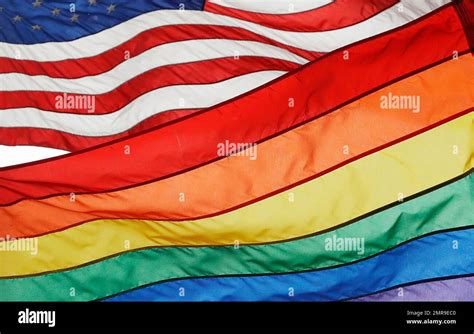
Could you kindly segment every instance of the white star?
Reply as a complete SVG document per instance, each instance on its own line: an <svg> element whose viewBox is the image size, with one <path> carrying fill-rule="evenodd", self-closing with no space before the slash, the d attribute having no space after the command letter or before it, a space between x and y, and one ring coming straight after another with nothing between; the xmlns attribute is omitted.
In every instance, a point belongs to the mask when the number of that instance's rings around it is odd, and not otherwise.
<svg viewBox="0 0 474 334"><path fill-rule="evenodd" d="M42 0L35 0L32 4L34 8L41 6L42 2Z"/></svg>
<svg viewBox="0 0 474 334"><path fill-rule="evenodd" d="M71 22L78 22L79 16L78 14L72 14L74 15L70 18Z"/></svg>
<svg viewBox="0 0 474 334"><path fill-rule="evenodd" d="M114 4L110 4L107 8L107 12L110 14L112 12L116 9L116 5Z"/></svg>
<svg viewBox="0 0 474 334"><path fill-rule="evenodd" d="M96 5L97 1L98 0L88 0L89 5L92 5L90 6L95 5Z"/></svg>
<svg viewBox="0 0 474 334"><path fill-rule="evenodd" d="M14 23L15 22L20 22L23 18L21 16L17 15L13 18Z"/></svg>
<svg viewBox="0 0 474 334"><path fill-rule="evenodd" d="M3 7L0 6L0 12L3 12Z"/></svg>
<svg viewBox="0 0 474 334"><path fill-rule="evenodd" d="M60 9L56 8L51 11L51 12L53 16L61 15L60 14Z"/></svg>
<svg viewBox="0 0 474 334"><path fill-rule="evenodd" d="M41 26L37 24L35 25L33 25L32 28L34 30L41 30Z"/></svg>

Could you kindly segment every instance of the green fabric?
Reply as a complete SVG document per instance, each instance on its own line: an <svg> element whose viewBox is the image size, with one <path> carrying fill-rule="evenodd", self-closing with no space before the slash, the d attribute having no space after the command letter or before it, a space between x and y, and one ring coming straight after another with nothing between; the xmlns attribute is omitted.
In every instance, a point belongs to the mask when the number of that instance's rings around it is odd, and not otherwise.
<svg viewBox="0 0 474 334"><path fill-rule="evenodd" d="M173 247L148 249L126 253L75 269L38 276L0 280L0 301L81 301L98 299L151 283L171 279L191 277L280 273L319 269L331 266L344 264L373 255L411 239L436 231L473 225L472 212L468 208L473 208L473 177L471 173L461 179L431 192L404 202L335 230L302 239L263 245L241 246L237 249L227 246L201 247ZM339 237L365 237L365 253L360 255L354 251L325 251L325 238L332 238L335 233Z"/></svg>

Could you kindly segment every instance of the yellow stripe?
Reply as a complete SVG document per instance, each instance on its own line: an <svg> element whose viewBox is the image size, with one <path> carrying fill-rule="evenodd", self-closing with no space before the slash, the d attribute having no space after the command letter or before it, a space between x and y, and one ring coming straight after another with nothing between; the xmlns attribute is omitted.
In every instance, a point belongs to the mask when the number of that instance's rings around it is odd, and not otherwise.
<svg viewBox="0 0 474 334"><path fill-rule="evenodd" d="M0 251L0 275L4 277L30 274L72 267L114 254L143 247L181 245L218 245L258 243L276 241L302 236L335 226L398 200L400 196L407 197L455 177L469 170L473 164L473 112L415 137L349 164L330 173L269 198L234 211L210 218L192 221L174 222L134 220L97 220L63 231L38 237L38 252L35 256L28 252ZM1 242L0 249L7 247L6 242Z"/></svg>

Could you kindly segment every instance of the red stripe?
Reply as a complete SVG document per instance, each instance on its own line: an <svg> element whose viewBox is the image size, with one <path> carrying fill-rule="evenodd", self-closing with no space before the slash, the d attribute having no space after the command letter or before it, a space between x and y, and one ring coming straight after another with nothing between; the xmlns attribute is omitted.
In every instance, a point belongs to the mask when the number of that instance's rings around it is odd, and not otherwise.
<svg viewBox="0 0 474 334"><path fill-rule="evenodd" d="M98 55L86 58L49 62L40 62L28 60L19 60L8 58L0 58L0 73L7 73L14 72L23 73L31 75L45 75L58 78L77 78L87 76L100 74L108 71L125 61L125 53L129 52L130 59L156 46L179 41L202 39L225 39L255 41L272 45L283 48L308 60L312 60L323 54L319 52L312 52L289 46L272 40L241 28L205 25L174 25L155 28L142 32L128 41L112 49Z"/></svg>
<svg viewBox="0 0 474 334"><path fill-rule="evenodd" d="M453 6L449 5L403 27L338 50L314 62L238 98L229 100L215 107L198 112L162 127L150 129L137 135L81 152L58 158L52 158L42 162L0 169L0 204L12 203L26 197L40 198L53 194L72 192L90 192L125 188L131 185L138 185L187 171L201 165L217 160L217 144L227 141L252 143L265 140L338 108L380 87L441 60L451 58L453 50L464 52L469 49L462 26ZM288 108L289 97L295 100L294 108ZM342 50L349 52L349 61L343 58Z"/></svg>
<svg viewBox="0 0 474 334"><path fill-rule="evenodd" d="M457 0L453 0L459 16L463 24L467 38L468 38L471 49L472 54L474 55L474 0L467 1Z"/></svg>
<svg viewBox="0 0 474 334"><path fill-rule="evenodd" d="M257 13L226 7L210 2L206 2L205 11L228 16L259 24L268 27L281 30L304 32L324 31L338 29L359 23L396 4L400 0L336 0L334 3L315 9L298 13L288 14L277 14Z"/></svg>
<svg viewBox="0 0 474 334"><path fill-rule="evenodd" d="M76 151L85 147L90 147L102 144L141 132L149 128L165 124L175 120L179 118L187 116L201 109L181 109L179 110L171 110L152 116L133 127L127 131L115 135L99 137L92 137L80 136L49 129L27 128L0 128L0 137L3 145L8 145L12 146L21 145L33 145L43 147L52 147L68 151Z"/></svg>
<svg viewBox="0 0 474 334"><path fill-rule="evenodd" d="M267 70L289 71L298 68L300 64L282 60L262 57L242 56L237 59L232 57L157 67L135 77L109 92L95 96L96 108L94 114L105 114L115 112L140 96L156 89L174 85L197 84L207 84L223 81L233 77L255 72ZM88 114L87 109L80 110L60 109L55 107L56 97L64 94L60 92L23 91L12 91L8 92L0 92L0 109L31 107L57 112L62 112L78 114ZM71 96L86 96L83 94L67 94ZM0 138L1 144L4 138ZM95 116L89 114L90 118ZM37 145L33 141L32 145Z"/></svg>

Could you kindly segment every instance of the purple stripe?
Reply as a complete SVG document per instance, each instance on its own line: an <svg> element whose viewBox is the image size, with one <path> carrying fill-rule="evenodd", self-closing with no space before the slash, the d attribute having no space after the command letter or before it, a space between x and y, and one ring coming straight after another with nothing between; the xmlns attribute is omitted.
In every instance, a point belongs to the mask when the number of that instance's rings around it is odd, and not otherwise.
<svg viewBox="0 0 474 334"><path fill-rule="evenodd" d="M420 283L392 289L382 292L354 299L351 301L435 301L474 301L474 276L468 276L470 277L465 277Z"/></svg>

